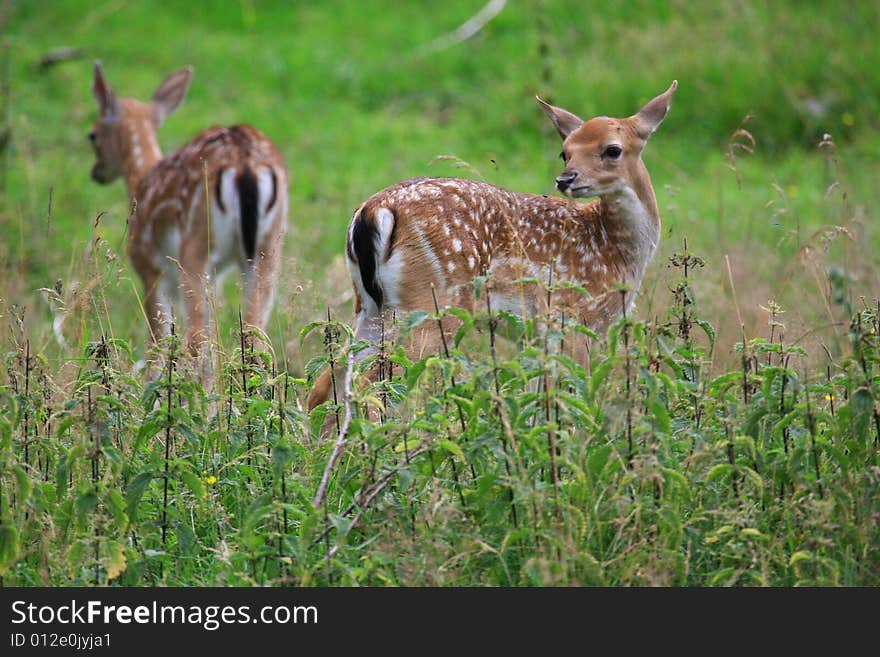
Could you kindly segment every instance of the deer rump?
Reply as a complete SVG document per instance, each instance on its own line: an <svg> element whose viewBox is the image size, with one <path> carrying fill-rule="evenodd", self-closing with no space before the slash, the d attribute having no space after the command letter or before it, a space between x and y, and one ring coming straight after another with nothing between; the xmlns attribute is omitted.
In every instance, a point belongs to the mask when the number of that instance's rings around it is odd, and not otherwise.
<svg viewBox="0 0 880 657"><path fill-rule="evenodd" d="M140 205L132 222L149 224L135 226L141 238L129 246L137 268L143 255L152 253L154 260L151 266L164 272L161 290L164 304L179 298L177 267L194 276L209 275L218 287L227 273L236 268L243 273L248 297L257 260L266 240L270 239L279 217L279 181L274 169L252 153L243 134L247 128L234 126L229 128L215 127L202 132L190 142L158 163L142 180L135 198ZM173 195L169 190L180 183L180 171L201 171L203 175L191 174L189 182L192 187ZM209 255L208 262L201 264L183 252L200 248ZM182 202L167 202L169 198L181 198ZM152 244L142 243L144 238L151 240Z"/></svg>

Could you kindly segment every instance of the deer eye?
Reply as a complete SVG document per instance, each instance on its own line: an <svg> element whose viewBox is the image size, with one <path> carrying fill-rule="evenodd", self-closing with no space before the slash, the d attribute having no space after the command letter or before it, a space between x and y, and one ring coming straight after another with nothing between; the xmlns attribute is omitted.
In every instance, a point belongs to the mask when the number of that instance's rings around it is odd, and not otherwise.
<svg viewBox="0 0 880 657"><path fill-rule="evenodd" d="M603 157L607 157L612 159L616 159L620 157L622 153L621 147L616 145L611 145L606 148L603 153Z"/></svg>
<svg viewBox="0 0 880 657"><path fill-rule="evenodd" d="M88 138L89 140L93 145L96 141L96 135L94 131L88 133Z"/></svg>
<svg viewBox="0 0 880 657"><path fill-rule="evenodd" d="M559 153L559 155L560 159L564 162L568 160L564 151L563 151Z"/></svg>

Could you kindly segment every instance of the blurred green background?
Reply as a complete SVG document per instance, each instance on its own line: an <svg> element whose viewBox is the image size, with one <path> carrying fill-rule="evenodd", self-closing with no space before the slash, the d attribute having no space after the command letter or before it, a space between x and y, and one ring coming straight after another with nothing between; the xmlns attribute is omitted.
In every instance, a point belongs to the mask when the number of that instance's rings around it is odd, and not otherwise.
<svg viewBox="0 0 880 657"><path fill-rule="evenodd" d="M704 315L718 327L723 354L740 335L739 315L751 335L763 332L766 320L760 307L775 297L786 309L790 333L830 341L839 338L844 309L834 306L876 296L878 288L876 209L880 144L880 5L875 2L666 2L586 3L567 0L511 1L471 39L441 48L437 42L480 12L485 0L292 2L196 0L184 3L125 0L0 0L2 27L0 255L0 314L23 314L28 333L52 350L52 305L37 290L61 282L63 302L70 307L101 256L103 305L83 310L79 325L142 344L147 331L137 307L122 244L128 204L122 182L102 188L89 179L92 156L86 136L97 112L90 85L93 60L99 59L119 95L147 98L167 74L188 63L196 69L189 97L159 132L166 153L211 124L249 123L268 133L285 155L291 174L291 214L284 273L269 334L297 368L311 354L298 350L298 329L331 310L344 319L351 318L351 294L342 259L346 223L355 207L367 196L399 180L416 175L472 176L519 191L551 194L560 165L558 136L532 98L537 94L580 115L629 115L677 78L680 84L670 113L644 153L664 220L663 241L645 282L639 312L662 317L669 276L666 260L684 241L708 262L696 284ZM72 58L45 66L41 61L70 47ZM827 132L834 146L818 147ZM230 288L229 308L240 303ZM234 310L223 320L231 328Z"/></svg>

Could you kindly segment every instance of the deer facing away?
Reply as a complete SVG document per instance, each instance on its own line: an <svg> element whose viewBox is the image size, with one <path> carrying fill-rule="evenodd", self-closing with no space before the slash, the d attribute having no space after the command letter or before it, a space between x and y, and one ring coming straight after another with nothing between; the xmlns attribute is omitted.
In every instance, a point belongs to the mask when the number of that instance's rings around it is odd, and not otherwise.
<svg viewBox="0 0 880 657"><path fill-rule="evenodd" d="M678 82L674 83L631 117L619 119L601 116L585 121L571 113L538 100L563 139L564 170L556 179L557 188L570 199L514 192L473 180L445 178L416 178L393 185L369 198L355 212L348 229L346 260L355 290L355 339L376 343L392 312L401 317L414 310L433 310L435 293L440 306L456 306L475 310L473 278L490 273L492 308L532 316L547 309L546 292L514 282L525 277L572 282L588 290L588 296L570 288L553 291L552 308L566 308L590 328L604 329L632 302L660 238L660 216L653 188L641 154L648 139L665 117ZM436 350L440 337L436 326L421 325L413 337L412 351ZM310 410L327 399L332 386L329 370L316 381L308 402ZM573 198L599 197L586 204L574 203ZM361 360L376 350L363 350L356 357Z"/></svg>
<svg viewBox="0 0 880 657"><path fill-rule="evenodd" d="M187 93L193 73L189 66L171 75L160 85L149 102L118 97L106 79L99 62L94 65L93 92L101 111L89 135L97 159L90 176L98 183L109 184L122 176L135 209L129 223L127 253L144 286L144 306L153 343L169 333L175 302L182 300L187 324L185 343L191 354L199 355L207 341L209 283L217 285L224 274L237 266L245 276L246 326L263 331L273 304L288 219L288 173L281 153L263 133L248 125L208 128L163 159L156 134L166 117L178 108Z"/></svg>

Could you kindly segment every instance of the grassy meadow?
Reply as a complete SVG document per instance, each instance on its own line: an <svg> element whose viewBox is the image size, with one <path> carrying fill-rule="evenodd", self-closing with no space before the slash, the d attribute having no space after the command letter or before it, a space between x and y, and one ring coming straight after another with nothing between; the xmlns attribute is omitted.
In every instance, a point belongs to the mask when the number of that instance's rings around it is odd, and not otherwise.
<svg viewBox="0 0 880 657"><path fill-rule="evenodd" d="M0 585L474 585L875 586L880 584L880 237L876 222L880 152L880 7L870 2L628 2L589 7L571 0L512 1L474 36L455 45L439 40L479 12L484 0L298 3L253 0L158 3L123 0L0 1ZM321 437L320 426L345 415L341 403L306 414L305 402L315 371L344 357L353 298L343 259L345 228L355 207L369 195L401 179L421 175L473 177L519 191L554 194L560 139L533 98L535 94L582 116L630 114L678 79L670 113L644 151L664 222L659 250L645 277L635 312L598 337L587 369L548 348L533 320L459 312L462 327L448 351L411 363L396 344L381 350L389 377L356 393L342 456L328 469L335 438ZM231 279L217 307L218 381L203 390L174 339L164 345L169 367L151 383L133 365L144 356L147 335L139 282L124 254L128 203L122 181L102 188L88 177L94 159L86 136L98 112L91 90L92 62L98 58L119 95L147 99L167 74L189 63L196 70L188 98L158 133L167 153L210 124L250 123L279 145L290 171L291 214L281 281L268 331L270 351L252 354L237 327L242 290ZM552 335L564 341L589 329L549 319ZM493 339L497 328L523 336L517 349ZM369 400L385 406L379 418L360 413ZM401 320L410 326L437 318L420 314Z"/></svg>

